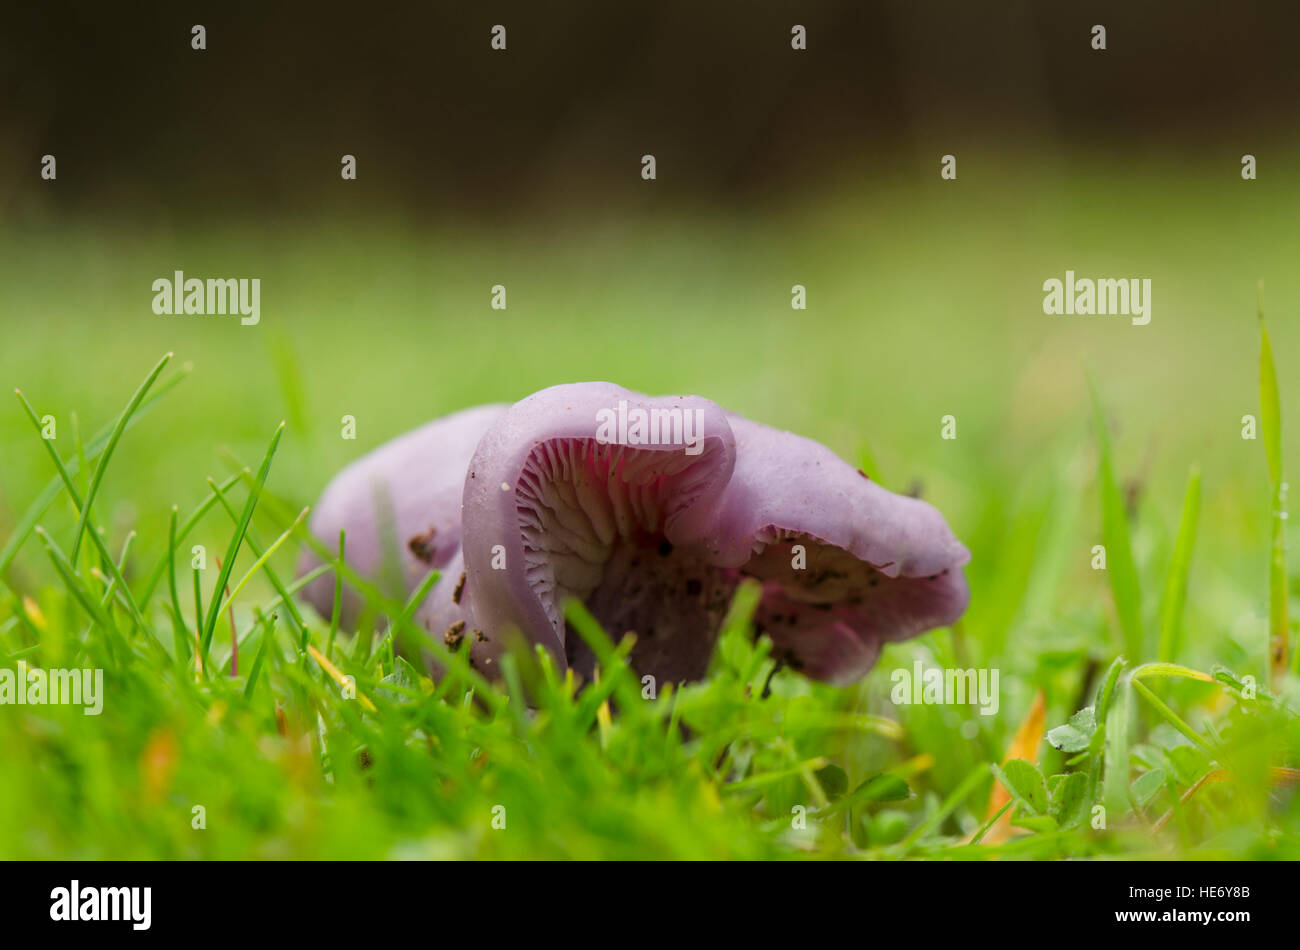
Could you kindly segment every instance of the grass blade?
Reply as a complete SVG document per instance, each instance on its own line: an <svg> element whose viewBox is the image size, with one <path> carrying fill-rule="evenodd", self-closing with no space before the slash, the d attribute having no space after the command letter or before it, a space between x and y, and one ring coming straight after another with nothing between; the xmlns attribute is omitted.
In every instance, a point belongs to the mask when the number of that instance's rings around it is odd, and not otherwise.
<svg viewBox="0 0 1300 950"><path fill-rule="evenodd" d="M221 565L213 596L203 623L201 637L201 650L205 654L219 615L219 593L224 590L251 519L285 426L282 421L275 431L257 474L255 483L250 491Z"/></svg>
<svg viewBox="0 0 1300 950"><path fill-rule="evenodd" d="M283 584L274 570L267 565L264 569L270 583L279 595L286 608L290 622L298 636L301 646L305 647L308 635L305 623L292 598L290 589ZM226 486L218 486L214 481L208 480L213 492L213 500L219 501L233 523L238 524L239 517L225 496ZM260 557L264 551L250 525L245 534L245 541L256 556ZM232 477L237 480L243 473L241 472Z"/></svg>
<svg viewBox="0 0 1300 950"><path fill-rule="evenodd" d="M1095 388L1090 385L1098 450L1097 484L1102 508L1102 531L1106 554L1106 572L1124 640L1125 651L1131 660L1144 656L1140 589L1124 502L1115 479L1112 448L1101 403Z"/></svg>
<svg viewBox="0 0 1300 950"><path fill-rule="evenodd" d="M1130 710L1131 678L1123 678L1117 687L1106 715L1103 755L1102 760L1104 771L1102 782L1103 801L1107 812L1114 816L1124 815L1130 810L1129 795L1129 779L1131 768L1129 729L1132 721Z"/></svg>
<svg viewBox="0 0 1300 950"><path fill-rule="evenodd" d="M1199 467L1193 466L1189 473L1178 531L1166 581L1161 605L1158 659L1165 662L1171 662L1181 649L1181 625L1191 561L1196 536L1200 504L1201 476Z"/></svg>
<svg viewBox="0 0 1300 950"><path fill-rule="evenodd" d="M328 675L343 689L351 687L355 690L357 699L363 707L372 712L377 712L376 708L372 701L355 685L355 680L350 681L342 671L317 650L314 645L308 644L307 652Z"/></svg>
<svg viewBox="0 0 1300 950"><path fill-rule="evenodd" d="M1162 701L1143 683L1137 679L1130 679L1131 685L1163 718L1179 732L1190 740L1213 760L1217 757L1217 752L1206 740L1197 733L1180 717Z"/></svg>
<svg viewBox="0 0 1300 950"><path fill-rule="evenodd" d="M1286 549L1286 496L1282 452L1280 396L1270 340L1261 305L1258 314L1261 339L1260 360L1260 388L1261 426L1267 459L1271 491L1271 534L1269 572L1269 671L1275 687L1287 667L1289 639ZM1296 656L1300 658L1300 649L1296 649Z"/></svg>
<svg viewBox="0 0 1300 950"><path fill-rule="evenodd" d="M1214 677L1201 671L1172 663L1162 662L1142 664L1131 671L1131 678L1135 680L1150 678L1180 678L1209 683L1217 682Z"/></svg>
<svg viewBox="0 0 1300 950"><path fill-rule="evenodd" d="M326 649L325 653L327 657L333 657L333 648L340 624L343 593L343 577L341 572L334 570L335 589ZM340 529L338 559L342 563L345 559L345 553L346 533L345 529Z"/></svg>
<svg viewBox="0 0 1300 950"><path fill-rule="evenodd" d="M228 593L217 612L219 616L231 607L235 599L251 579L266 563L290 536L299 523L303 522L310 509L304 508L295 520L260 556L237 583L232 591Z"/></svg>
<svg viewBox="0 0 1300 950"><path fill-rule="evenodd" d="M174 564L174 551L201 519L217 502L216 494L210 494L178 527L171 542L169 550L162 555L151 572L147 581L141 591L139 599L145 603L149 600L168 566ZM241 474L235 473L217 487L226 492L240 480Z"/></svg>
<svg viewBox="0 0 1300 950"><path fill-rule="evenodd" d="M64 487L60 477L55 475L18 519L6 543L0 550L0 575L5 574L17 553L36 527L37 523ZM192 368L187 364L172 376L158 384L152 395L140 405L127 423L128 430L138 423L153 406L185 378ZM112 430L107 427L98 433L85 448L84 453L87 461L97 459L104 451ZM75 476L83 469L80 465L68 464L68 472Z"/></svg>
<svg viewBox="0 0 1300 950"><path fill-rule="evenodd" d="M120 588L132 620L141 631L152 640L157 641L152 631L148 626L122 574L121 568L108 550L106 542L92 522L90 529L90 534L105 568L111 576L112 584ZM41 437L41 421L34 408L20 390L14 390L27 413L55 466L57 473L74 505L80 512L83 520L89 516L89 506L83 504L69 471L51 440Z"/></svg>
<svg viewBox="0 0 1300 950"><path fill-rule="evenodd" d="M195 647L196 675L201 676L205 668L206 652L201 641L201 633L200 622L203 615L202 598L200 579L200 569L195 566L192 570L195 611L195 632L196 640Z"/></svg>
<svg viewBox="0 0 1300 950"><path fill-rule="evenodd" d="M173 355L170 351L162 357L140 385L118 419L109 435L103 451L98 460L90 482L75 534L70 554L71 563L76 564L82 538L88 524L95 497L113 452L125 431L130 419L140 406L146 395Z"/></svg>
<svg viewBox="0 0 1300 950"><path fill-rule="evenodd" d="M934 831L984 782L992 778L992 773L987 763L981 763L971 770L943 801L937 810L923 821L899 843L893 856L901 858L907 856L916 845Z"/></svg>
<svg viewBox="0 0 1300 950"><path fill-rule="evenodd" d="M260 644L252 666L250 670L244 693L246 699L251 697L257 684L264 661L275 632L275 619L274 614L269 618L255 608L256 623L264 628Z"/></svg>
<svg viewBox="0 0 1300 950"><path fill-rule="evenodd" d="M37 527L35 531L45 546L50 559L71 595L83 608L92 619L110 638L113 642L125 650L125 643L110 616L86 587L77 574L66 554L62 551L43 528Z"/></svg>
<svg viewBox="0 0 1300 950"><path fill-rule="evenodd" d="M173 633L175 640L175 647L177 658L181 656L182 642L186 643L184 649L188 650L187 632L183 625L177 586L176 583L174 554L176 542L177 507L173 506L170 519L167 557L169 590L173 621Z"/></svg>

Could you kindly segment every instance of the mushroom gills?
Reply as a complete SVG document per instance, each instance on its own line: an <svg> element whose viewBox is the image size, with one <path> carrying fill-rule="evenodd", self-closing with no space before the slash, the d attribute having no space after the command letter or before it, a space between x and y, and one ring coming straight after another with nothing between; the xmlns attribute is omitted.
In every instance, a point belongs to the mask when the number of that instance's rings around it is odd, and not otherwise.
<svg viewBox="0 0 1300 950"><path fill-rule="evenodd" d="M898 575L892 563L874 565L837 546L803 533L768 529L741 571L763 583L763 596L753 618L756 632L768 634L774 644L774 656L806 675L840 685L855 681L873 666L884 643L902 640L944 624L964 602L964 585L952 583L948 568L927 576Z"/></svg>
<svg viewBox="0 0 1300 950"><path fill-rule="evenodd" d="M558 439L539 443L530 454L515 488L528 582L555 626L565 630L566 659L575 671L589 678L594 668L595 658L581 637L561 625L562 604L570 597L581 600L616 642L628 631L637 634L630 660L637 671L673 681L699 678L705 672L719 625L737 581L736 572L714 567L700 558L673 548L670 538L674 516L690 505L711 473L700 455L686 455L679 447L652 448L602 444L590 439Z"/></svg>
<svg viewBox="0 0 1300 950"><path fill-rule="evenodd" d="M738 569L709 564L703 546L671 543L673 515L689 505L702 480L698 459L677 451L598 444L594 440L561 439L538 443L517 483L516 500L530 585L557 628L565 630L565 660L581 675L590 678L596 661L585 641L561 621L562 603L571 596L582 602L616 643L629 631L636 639L629 659L636 672L674 683L699 679L706 673L718 632L738 582L749 576L763 583L763 598L754 616L755 631L771 636L777 658L813 677L846 683L872 666L882 643L917 633L944 611L950 587L933 578L890 577L891 564L873 565L836 546L802 533L770 527L755 539L753 556Z"/></svg>

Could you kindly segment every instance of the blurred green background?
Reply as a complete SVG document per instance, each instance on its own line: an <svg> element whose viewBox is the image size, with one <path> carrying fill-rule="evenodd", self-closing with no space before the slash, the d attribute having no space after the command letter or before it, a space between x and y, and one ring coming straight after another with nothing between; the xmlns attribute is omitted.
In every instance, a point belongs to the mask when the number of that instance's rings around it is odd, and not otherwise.
<svg viewBox="0 0 1300 950"><path fill-rule="evenodd" d="M887 486L907 491L915 480L974 548L973 577L1002 577L998 529L1010 506L1046 490L1062 492L1055 505L1080 506L1068 593L1087 603L1105 589L1087 562L1097 528L1085 492L1091 447L1086 372L1091 371L1115 425L1121 470L1162 519L1176 519L1188 465L1204 467L1206 502L1197 578L1211 588L1221 574L1240 592L1215 618L1226 629L1262 601L1268 502L1262 444L1241 439L1241 416L1257 412L1256 280L1263 279L1285 402L1300 343L1295 326L1300 185L1266 169L1288 159L1270 155L1261 181L1240 181L1234 162L1131 162L1098 155L1083 163L1029 149L1013 152L962 151L957 182L940 181L937 163L848 173L826 193L809 192L758 212L724 218L643 209L525 223L506 234L466 219L445 230L369 220L286 231L277 225L173 234L52 228L36 243L9 238L2 255L5 334L0 371L67 432L74 411L87 433L113 418L151 362L168 349L195 366L189 378L122 447L102 492L122 527L139 519L143 545L157 544L172 502L187 511L205 495L205 476L227 474L223 445L254 462L275 424L289 422L272 483L304 505L344 463L412 426L463 406L516 399L555 382L605 378L642 391L700 393L746 415L819 438L853 461L868 447ZM154 316L150 283L176 267L191 275L261 276L262 320L253 328L222 316ZM1121 316L1044 316L1041 282L1070 268L1082 275L1151 277L1153 320L1140 328ZM0 523L10 523L53 473L16 401L1 417ZM940 439L940 418L951 412L959 421L956 441ZM791 310L790 287L808 288L808 310ZM1295 446L1300 414L1284 412L1286 442ZM1073 489L1053 488L1062 464L1081 482ZM490 287L507 287L507 310L490 309ZM356 441L340 438L345 413L357 417ZM1193 592L1191 611L1212 606Z"/></svg>

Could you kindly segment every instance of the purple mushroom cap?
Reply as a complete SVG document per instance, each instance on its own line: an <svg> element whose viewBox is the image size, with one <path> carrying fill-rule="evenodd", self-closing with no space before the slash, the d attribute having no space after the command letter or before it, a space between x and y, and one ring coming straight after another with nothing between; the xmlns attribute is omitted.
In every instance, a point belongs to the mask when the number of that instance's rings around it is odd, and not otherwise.
<svg viewBox="0 0 1300 950"><path fill-rule="evenodd" d="M414 590L433 568L443 573L426 603L437 600L440 593L450 598L451 588L460 574L461 496L467 464L485 430L508 409L503 405L490 405L463 410L424 425L382 445L350 465L333 478L314 507L309 529L332 550L338 547L340 529L346 532L345 559L360 575L385 588L390 584L401 588L385 592L399 599ZM331 614L335 585L333 574L324 574L305 587L305 599L326 618ZM346 585L340 613L342 627L355 626L363 600ZM299 559L299 576L319 566L320 560L308 549ZM386 565L394 566L397 578L385 577Z"/></svg>
<svg viewBox="0 0 1300 950"><path fill-rule="evenodd" d="M736 441L737 464L706 542L705 558L761 580L765 591L754 622L772 638L777 654L813 678L843 684L862 677L874 664L882 643L904 639L954 622L966 609L970 594L961 567L971 558L937 509L923 501L889 492L815 441L732 415L728 416Z"/></svg>
<svg viewBox="0 0 1300 950"><path fill-rule="evenodd" d="M468 639L471 659L480 670L491 671L512 629L550 650L558 665L589 675L595 661L583 641L566 629L562 604L570 596L583 602L614 639L635 632L631 663L639 673L681 682L703 676L734 588L748 576L763 585L754 625L772 638L778 657L811 677L842 685L860 678L873 666L882 644L954 622L966 608L969 593L961 568L970 556L932 505L886 491L815 441L745 420L700 397L647 397L601 381L550 387L509 406L470 410L406 435L350 467L327 490L312 526L326 538L348 525L348 562L371 575L382 560L374 506L363 491L365 483L386 480L398 536L406 547L426 525L436 528L432 557L406 565L409 590L433 567L445 573L417 614L424 627L454 646ZM308 597L321 610L332 598L332 579L320 578ZM453 512L452 466L459 465L461 506ZM354 558L353 529L362 540Z"/></svg>

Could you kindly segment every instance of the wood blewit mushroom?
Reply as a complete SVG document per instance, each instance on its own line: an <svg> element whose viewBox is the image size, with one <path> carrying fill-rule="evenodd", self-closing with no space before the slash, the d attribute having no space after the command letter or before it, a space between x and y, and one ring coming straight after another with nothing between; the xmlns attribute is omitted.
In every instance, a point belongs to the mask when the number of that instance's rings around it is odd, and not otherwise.
<svg viewBox="0 0 1300 950"><path fill-rule="evenodd" d="M491 672L512 629L550 650L558 665L589 675L594 661L584 642L566 629L562 605L569 596L582 601L616 641L629 631L637 635L629 661L640 674L679 682L703 676L731 595L743 578L756 578L763 589L754 625L773 640L776 656L811 677L841 685L857 680L873 666L882 645L954 622L970 598L962 568L970 557L934 506L885 490L815 441L748 421L700 397L647 397L605 382L551 386L510 406L466 410L404 436L350 466L330 484L315 512L311 529L329 544L347 527L347 559L362 575L378 579L384 559L400 558L407 593L433 568L444 572L416 616L427 629L453 646L466 642L476 668ZM321 578L306 593L322 615L332 610L333 578ZM380 501L386 498L392 528L389 543L383 541ZM355 594L343 604L345 616L356 616Z"/></svg>

